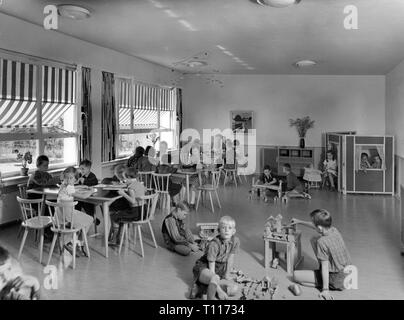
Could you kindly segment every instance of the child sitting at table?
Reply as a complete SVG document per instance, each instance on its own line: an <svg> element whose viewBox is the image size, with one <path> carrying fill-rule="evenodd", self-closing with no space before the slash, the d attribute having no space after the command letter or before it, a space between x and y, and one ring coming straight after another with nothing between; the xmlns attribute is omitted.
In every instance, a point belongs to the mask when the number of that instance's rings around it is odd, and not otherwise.
<svg viewBox="0 0 404 320"><path fill-rule="evenodd" d="M162 232L165 243L168 249L179 254L184 256L188 256L192 252L196 252L199 250L199 246L195 242L194 237L189 228L185 226L184 220L189 212L189 209L187 205L181 202L176 204L174 208L169 215L167 215L163 221L162 228Z"/></svg>
<svg viewBox="0 0 404 320"><path fill-rule="evenodd" d="M90 186L94 186L98 184L98 180L96 176L92 171L91 173L91 165L92 165L91 161L87 160L84 160L80 162L79 170L80 174L79 176L78 183L81 185ZM88 203L79 201L76 207L77 211L78 210L84 209L85 213L86 213L91 216L94 217L95 211L95 205L93 204ZM100 225L100 221L97 217L96 221L96 225Z"/></svg>
<svg viewBox="0 0 404 320"><path fill-rule="evenodd" d="M311 228L317 231L321 236L311 238L311 243L316 257L319 263L320 270L298 270L294 271L294 281L303 285L310 286L315 286L321 290L320 297L327 300L333 299L328 290L345 290L344 282L346 274L344 268L351 264L351 259L341 235L337 229L332 226L332 218L330 213L323 209L316 209L310 213L311 222L302 221L297 219L292 219L292 224L300 224Z"/></svg>
<svg viewBox="0 0 404 320"><path fill-rule="evenodd" d="M113 211L112 209L111 218L112 226L110 236L110 245L117 245L119 241L122 227L122 224L126 222L137 221L141 219L141 207L142 201L140 198L145 195L146 189L142 182L137 180L137 170L132 167L126 169L125 175L127 179L128 186L127 191L123 190L116 191L121 197L122 203L126 203L125 208L119 210ZM147 210L146 205L143 210Z"/></svg>
<svg viewBox="0 0 404 320"><path fill-rule="evenodd" d="M193 269L194 279L194 284L191 291L191 299L200 295L200 285L207 285L207 300L213 300L216 296L221 300L227 300L229 296L233 295L237 292L238 287L234 282L230 280L230 273L233 267L235 254L239 252L240 240L235 236L236 230L236 224L234 219L229 216L223 216L219 222L219 235L208 243L204 256L197 260Z"/></svg>
<svg viewBox="0 0 404 320"><path fill-rule="evenodd" d="M39 300L39 293L40 285L37 279L32 276L24 275L19 263L12 258L7 250L0 246L0 300Z"/></svg>
<svg viewBox="0 0 404 320"><path fill-rule="evenodd" d="M74 185L76 181L77 175L77 170L73 167L67 167L62 174L62 178L63 180L58 193L57 202L68 201L74 201L74 197L76 192ZM70 214L65 214L65 217L68 222L74 221L72 227L76 229L84 229L85 233L87 234L93 222L92 217L80 211L74 209ZM71 240L65 244L65 248L71 255L73 251L72 249L73 245ZM85 252L82 239L78 243L80 247L82 254L86 256L89 254ZM62 213L58 212L59 216Z"/></svg>
<svg viewBox="0 0 404 320"><path fill-rule="evenodd" d="M41 187L53 186L61 182L59 177L55 178L47 172L49 164L49 158L45 155L39 155L36 161L36 165L37 169L29 178L27 184L27 189L31 189ZM31 198L38 197L38 195L31 194L29 197Z"/></svg>

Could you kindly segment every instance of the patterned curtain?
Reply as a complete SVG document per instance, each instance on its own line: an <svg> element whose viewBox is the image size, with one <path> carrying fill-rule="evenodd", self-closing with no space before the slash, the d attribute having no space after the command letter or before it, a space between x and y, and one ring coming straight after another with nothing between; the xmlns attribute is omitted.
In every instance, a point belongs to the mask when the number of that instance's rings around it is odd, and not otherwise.
<svg viewBox="0 0 404 320"><path fill-rule="evenodd" d="M82 132L80 142L80 161L86 159L91 160L91 144L92 122L92 118L91 95L91 69L83 67L82 70L82 103L81 110L82 128Z"/></svg>
<svg viewBox="0 0 404 320"><path fill-rule="evenodd" d="M183 129L183 117L182 98L182 89L177 88L177 101L176 106L177 106L176 110L177 114L178 130L178 137L180 137L180 135ZM179 139L178 141L180 141Z"/></svg>
<svg viewBox="0 0 404 320"><path fill-rule="evenodd" d="M110 161L115 159L116 152L115 148L116 132L116 114L115 107L114 90L115 86L114 81L114 74L107 72L103 72L102 75L103 79L102 90L102 132L102 162Z"/></svg>

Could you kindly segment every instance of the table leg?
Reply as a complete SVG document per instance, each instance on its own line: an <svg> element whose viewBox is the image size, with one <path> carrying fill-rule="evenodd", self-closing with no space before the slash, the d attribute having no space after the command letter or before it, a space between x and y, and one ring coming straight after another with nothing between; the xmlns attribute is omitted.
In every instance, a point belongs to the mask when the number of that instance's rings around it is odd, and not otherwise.
<svg viewBox="0 0 404 320"><path fill-rule="evenodd" d="M268 277L269 269L269 265L270 261L269 259L270 253L269 242L268 240L264 240L265 249L264 258L264 266L266 274Z"/></svg>
<svg viewBox="0 0 404 320"><path fill-rule="evenodd" d="M287 245L287 272L289 275L293 274L295 264L294 266L294 263L295 251L296 247L294 242L289 242Z"/></svg>
<svg viewBox="0 0 404 320"><path fill-rule="evenodd" d="M108 245L109 229L109 218L110 220L109 213L109 204L106 202L104 202L103 205L104 224L104 233L105 251L105 255L107 259L108 257Z"/></svg>

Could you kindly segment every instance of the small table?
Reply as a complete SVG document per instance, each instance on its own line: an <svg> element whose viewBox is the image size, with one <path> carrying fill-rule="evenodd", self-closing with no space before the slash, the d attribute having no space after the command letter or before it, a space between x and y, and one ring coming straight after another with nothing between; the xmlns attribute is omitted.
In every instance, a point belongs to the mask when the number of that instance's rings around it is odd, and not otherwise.
<svg viewBox="0 0 404 320"><path fill-rule="evenodd" d="M294 270L303 259L301 252L301 232L297 231L296 233L289 235L285 235L285 239L280 239L275 237L271 237L266 235L263 236L265 247L265 271L268 272L270 266L270 262L276 257L276 243L284 244L287 248L286 255L286 259L287 273L292 275Z"/></svg>
<svg viewBox="0 0 404 320"><path fill-rule="evenodd" d="M104 231L105 255L108 259L108 237L109 233L110 225L109 207L113 202L122 197L122 196L114 194L113 192L105 190L102 188L94 188L95 192L91 196L87 198L82 198L78 197L74 199L80 201L102 206L103 215L104 219ZM48 197L56 199L59 191L59 187L42 187L38 188L28 189L26 193L35 194L39 194L44 196L44 202L47 196Z"/></svg>

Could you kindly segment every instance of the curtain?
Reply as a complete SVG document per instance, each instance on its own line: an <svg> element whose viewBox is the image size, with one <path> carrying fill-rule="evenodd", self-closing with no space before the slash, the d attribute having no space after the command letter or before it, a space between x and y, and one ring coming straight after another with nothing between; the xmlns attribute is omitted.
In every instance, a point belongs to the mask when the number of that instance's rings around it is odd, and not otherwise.
<svg viewBox="0 0 404 320"><path fill-rule="evenodd" d="M114 95L114 74L107 72L103 72L102 75L103 80L102 87L102 118L101 122L102 136L102 162L110 161L115 159L116 152L115 148L116 144L115 142L116 138L116 117Z"/></svg>
<svg viewBox="0 0 404 320"><path fill-rule="evenodd" d="M176 104L177 128L178 146L180 146L180 136L183 129L183 116L182 97L182 89L178 89L180 88L176 89L176 97L177 99Z"/></svg>
<svg viewBox="0 0 404 320"><path fill-rule="evenodd" d="M91 160L91 155L92 121L91 93L91 69L83 67L82 70L82 100L81 113L82 127L82 131L80 139L80 161L85 160L83 159Z"/></svg>

